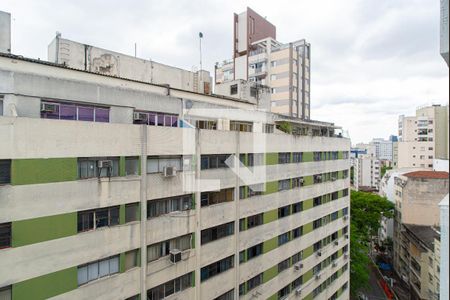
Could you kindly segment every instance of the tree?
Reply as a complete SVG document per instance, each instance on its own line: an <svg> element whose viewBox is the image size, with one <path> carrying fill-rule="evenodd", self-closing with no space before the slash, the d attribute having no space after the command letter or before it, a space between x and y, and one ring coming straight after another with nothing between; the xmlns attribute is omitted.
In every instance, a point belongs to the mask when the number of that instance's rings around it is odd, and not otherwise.
<svg viewBox="0 0 450 300"><path fill-rule="evenodd" d="M381 178L384 177L384 176L387 171L387 170L391 170L392 168L393 167L383 166L381 168Z"/></svg>
<svg viewBox="0 0 450 300"><path fill-rule="evenodd" d="M370 243L373 236L377 235L379 229L382 216L389 218L393 217L394 204L385 198L375 194L365 192L351 191L351 215L350 232L351 236L350 243L350 257L351 261L350 272L350 291L354 297L360 289L365 288L369 286L369 264L370 266L369 251Z"/></svg>

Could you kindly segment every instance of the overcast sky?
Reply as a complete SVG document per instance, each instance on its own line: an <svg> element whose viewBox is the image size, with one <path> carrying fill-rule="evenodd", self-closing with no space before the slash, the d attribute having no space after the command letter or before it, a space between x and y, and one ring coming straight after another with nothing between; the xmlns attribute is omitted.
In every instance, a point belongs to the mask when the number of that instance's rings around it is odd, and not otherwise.
<svg viewBox="0 0 450 300"><path fill-rule="evenodd" d="M448 68L439 54L439 0L316 0L236 1L208 0L106 1L41 0L37 1L13 0L1 0L0 9L12 13L12 53L35 58L47 59L47 46L58 30L66 38L104 48L134 55L134 43L137 42L137 56L188 69L199 68L199 50L198 31L203 32L203 66L212 72L215 62L231 58L232 46L233 12L243 12L248 6L264 16L277 27L277 39L283 43L305 38L312 44L312 72L311 83L312 119L334 122L348 130L353 143L370 140L374 137L386 137L397 132L397 119L400 114L414 114L416 107L425 104L447 104L449 99Z"/></svg>

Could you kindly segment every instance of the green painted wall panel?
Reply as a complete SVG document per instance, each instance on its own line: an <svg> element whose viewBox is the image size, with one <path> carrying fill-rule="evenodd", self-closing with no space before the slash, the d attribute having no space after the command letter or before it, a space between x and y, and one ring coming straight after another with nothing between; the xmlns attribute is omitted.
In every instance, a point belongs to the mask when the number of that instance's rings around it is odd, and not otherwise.
<svg viewBox="0 0 450 300"><path fill-rule="evenodd" d="M125 167L125 157L121 156L119 159L119 176L126 176Z"/></svg>
<svg viewBox="0 0 450 300"><path fill-rule="evenodd" d="M126 220L126 211L125 204L121 205L120 204L119 211L119 224L125 224ZM140 211L138 213L140 216Z"/></svg>
<svg viewBox="0 0 450 300"><path fill-rule="evenodd" d="M265 241L264 240L263 247L263 253L266 253L278 247L278 237L275 237L269 240Z"/></svg>
<svg viewBox="0 0 450 300"><path fill-rule="evenodd" d="M266 153L265 157L266 165L274 165L278 164L278 153Z"/></svg>
<svg viewBox="0 0 450 300"><path fill-rule="evenodd" d="M302 161L305 162L312 162L313 160L313 152L305 152L303 153L303 157Z"/></svg>
<svg viewBox="0 0 450 300"><path fill-rule="evenodd" d="M302 185L307 186L314 184L313 183L313 176L304 176L304 184Z"/></svg>
<svg viewBox="0 0 450 300"><path fill-rule="evenodd" d="M265 271L264 270L263 277L263 283L265 283L272 279L278 275L278 265L276 265L271 268Z"/></svg>
<svg viewBox="0 0 450 300"><path fill-rule="evenodd" d="M263 217L263 222L264 224L269 223L278 219L278 209L275 209L270 211L264 212Z"/></svg>
<svg viewBox="0 0 450 300"><path fill-rule="evenodd" d="M12 247L18 247L26 245L55 239L69 236L77 234L77 212L65 214L45 217L12 222Z"/></svg>
<svg viewBox="0 0 450 300"><path fill-rule="evenodd" d="M312 245L308 247L303 250L303 259L305 259L310 256L314 253L314 250L313 245Z"/></svg>
<svg viewBox="0 0 450 300"><path fill-rule="evenodd" d="M313 208L314 206L314 204L313 199L306 199L308 200L304 200L303 203L303 210L307 210Z"/></svg>
<svg viewBox="0 0 450 300"><path fill-rule="evenodd" d="M306 283L313 278L313 269L311 269L304 274L303 275L303 282Z"/></svg>
<svg viewBox="0 0 450 300"><path fill-rule="evenodd" d="M304 225L303 226L303 235L307 234L313 231L313 222L309 222L311 223L308 223Z"/></svg>
<svg viewBox="0 0 450 300"><path fill-rule="evenodd" d="M48 274L17 283L12 285L12 300L29 300L31 299L36 300L45 299L68 292L77 288L77 267L62 270L54 273Z"/></svg>
<svg viewBox="0 0 450 300"><path fill-rule="evenodd" d="M273 193L278 192L278 181L273 181L271 182L267 182L265 186L265 193L263 194L269 194Z"/></svg>
<svg viewBox="0 0 450 300"><path fill-rule="evenodd" d="M49 159L24 159L12 160L11 173L11 184L14 185L35 184L44 183L70 181L78 180L77 158L51 158Z"/></svg>
<svg viewBox="0 0 450 300"><path fill-rule="evenodd" d="M266 299L269 300L277 300L278 298L278 293L277 293L273 295Z"/></svg>

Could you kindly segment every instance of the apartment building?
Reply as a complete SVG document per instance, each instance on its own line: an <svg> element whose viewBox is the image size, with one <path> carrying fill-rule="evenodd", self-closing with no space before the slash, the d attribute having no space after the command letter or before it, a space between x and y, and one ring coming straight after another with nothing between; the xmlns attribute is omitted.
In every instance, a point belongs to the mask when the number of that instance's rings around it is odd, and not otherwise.
<svg viewBox="0 0 450 300"><path fill-rule="evenodd" d="M359 158L355 158L354 171L354 185L356 189L361 190L374 189L378 190L380 185L381 173L381 161L375 157L371 155L364 154L357 157Z"/></svg>
<svg viewBox="0 0 450 300"><path fill-rule="evenodd" d="M400 248L399 271L405 281L409 283L411 299L420 299L433 300L446 299L439 297L440 281L440 236L439 229L431 226L408 224L404 224L399 241Z"/></svg>
<svg viewBox="0 0 450 300"><path fill-rule="evenodd" d="M412 286L416 284L416 292L419 291L419 296L422 297L427 290L417 286L417 279L422 280L422 275L414 277L408 275L409 270L406 266L410 265L410 256L415 256L419 266L425 259L416 257L423 255L430 256L429 251L437 251L431 246L430 241L425 242L426 247L419 251L418 248L412 248L405 246L412 238L405 236L405 232L409 229L414 233L415 230L410 226L420 226L429 228L433 227L437 229L440 225L440 216L439 203L448 192L449 185L448 184L449 176L448 172L428 171L415 171L399 175L394 178L395 205L394 228L394 252L393 256L394 268L404 281ZM424 236L429 236L429 230L424 228L425 232ZM432 264L436 268L440 264ZM438 288L432 290L437 293ZM419 240L424 239L424 237L420 237ZM421 299L427 299L429 298L418 298Z"/></svg>
<svg viewBox="0 0 450 300"><path fill-rule="evenodd" d="M311 46L304 39L287 43L282 43L276 40L276 27L264 18L248 7L245 12L234 15L233 58L216 64L215 73L215 80L216 86L228 81L243 79L271 88L271 108L272 112L288 115L306 120L310 120L310 88Z"/></svg>
<svg viewBox="0 0 450 300"><path fill-rule="evenodd" d="M397 149L398 161L394 163L398 168L413 167L417 167L433 169L433 159L448 159L448 136L449 132L448 125L448 106L432 105L417 109L416 116L400 116L398 125L399 131L399 141L397 144Z"/></svg>
<svg viewBox="0 0 450 300"><path fill-rule="evenodd" d="M338 128L331 123L303 120L259 110L257 105L248 100L203 94L128 78L118 77L4 53L0 57L0 97L2 106L0 124L0 299L7 299L251 299L257 296L263 299L349 299L349 140L336 134Z"/></svg>
<svg viewBox="0 0 450 300"><path fill-rule="evenodd" d="M387 140L385 140L382 138L375 138L369 143L375 146L375 155L378 159L383 160L387 160L392 161L393 159L393 142L391 139Z"/></svg>
<svg viewBox="0 0 450 300"><path fill-rule="evenodd" d="M449 194L447 194L439 204L440 210L440 222L441 242L440 244L441 250L440 270L444 270L440 274L440 282L445 283L449 283L449 272L447 271L449 266ZM440 295L441 299L449 299L449 288L448 284L440 284Z"/></svg>

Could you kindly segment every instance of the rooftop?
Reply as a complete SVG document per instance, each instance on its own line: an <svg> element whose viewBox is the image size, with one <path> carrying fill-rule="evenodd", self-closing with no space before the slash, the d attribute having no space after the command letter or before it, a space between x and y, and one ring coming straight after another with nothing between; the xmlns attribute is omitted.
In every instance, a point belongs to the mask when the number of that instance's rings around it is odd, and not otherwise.
<svg viewBox="0 0 450 300"><path fill-rule="evenodd" d="M434 240L436 239L440 240L440 235L438 231L437 230L439 229L436 229L431 226L422 225L408 224L404 224L404 225L411 235L412 235L421 242L425 244L429 249L433 249Z"/></svg>
<svg viewBox="0 0 450 300"><path fill-rule="evenodd" d="M449 177L449 173L444 171L414 171L403 175L409 178L418 178L437 179L448 179Z"/></svg>

